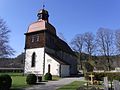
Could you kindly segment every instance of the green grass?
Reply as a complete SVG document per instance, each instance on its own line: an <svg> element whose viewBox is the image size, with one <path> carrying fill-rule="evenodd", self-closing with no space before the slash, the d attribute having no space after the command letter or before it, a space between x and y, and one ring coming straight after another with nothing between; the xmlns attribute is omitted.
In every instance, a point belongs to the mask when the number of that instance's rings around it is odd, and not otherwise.
<svg viewBox="0 0 120 90"><path fill-rule="evenodd" d="M2 74L7 74L11 76L12 79L12 87L11 88L12 88L12 90L17 90L21 88L29 87L30 85L29 85L26 83L26 76L23 76L23 73L0 73L1 76ZM52 78L53 81L56 81L60 79L60 77L57 76L54 76ZM44 78L44 77L43 78ZM44 79L43 80L44 80Z"/></svg>
<svg viewBox="0 0 120 90"><path fill-rule="evenodd" d="M5 74L7 74L11 76L12 80L12 87L11 88L15 90L16 89L27 87L30 85L27 85L26 80L26 76L23 76L23 73L0 73L0 75Z"/></svg>
<svg viewBox="0 0 120 90"><path fill-rule="evenodd" d="M27 86L26 80L26 76L11 76L12 80L12 88L15 88L13 89L18 88L23 88L29 86L28 84Z"/></svg>
<svg viewBox="0 0 120 90"><path fill-rule="evenodd" d="M23 76L23 73L0 73L0 75L5 74L7 74L11 76Z"/></svg>
<svg viewBox="0 0 120 90"><path fill-rule="evenodd" d="M52 81L57 81L61 78L59 76L52 76Z"/></svg>
<svg viewBox="0 0 120 90"><path fill-rule="evenodd" d="M86 82L83 81L75 81L67 85L65 85L62 87L56 90L75 90L81 86Z"/></svg>

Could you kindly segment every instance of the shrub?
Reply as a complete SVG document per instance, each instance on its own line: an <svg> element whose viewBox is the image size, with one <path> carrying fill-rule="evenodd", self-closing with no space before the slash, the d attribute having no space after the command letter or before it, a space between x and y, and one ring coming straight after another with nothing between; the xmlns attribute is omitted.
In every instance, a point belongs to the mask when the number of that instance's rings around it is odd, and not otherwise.
<svg viewBox="0 0 120 90"><path fill-rule="evenodd" d="M87 72L85 77L87 80L91 80L90 79L89 75L92 73L94 76L94 80L103 81L104 76L105 77L109 77L108 78L109 81L118 80L120 81L120 72L100 72L102 73L94 72L88 72L88 74Z"/></svg>
<svg viewBox="0 0 120 90"><path fill-rule="evenodd" d="M104 73L94 73L94 79L99 81L103 81L104 76L105 77Z"/></svg>
<svg viewBox="0 0 120 90"><path fill-rule="evenodd" d="M10 89L12 84L12 80L10 76L6 74L4 75L0 75L0 90L9 90Z"/></svg>
<svg viewBox="0 0 120 90"><path fill-rule="evenodd" d="M44 77L45 80L52 80L52 76L51 73L46 73Z"/></svg>
<svg viewBox="0 0 120 90"><path fill-rule="evenodd" d="M84 64L84 68L85 68L87 72L92 72L94 68L89 62L85 62Z"/></svg>
<svg viewBox="0 0 120 90"><path fill-rule="evenodd" d="M27 84L31 85L36 84L37 78L38 77L34 74L28 74L26 80Z"/></svg>

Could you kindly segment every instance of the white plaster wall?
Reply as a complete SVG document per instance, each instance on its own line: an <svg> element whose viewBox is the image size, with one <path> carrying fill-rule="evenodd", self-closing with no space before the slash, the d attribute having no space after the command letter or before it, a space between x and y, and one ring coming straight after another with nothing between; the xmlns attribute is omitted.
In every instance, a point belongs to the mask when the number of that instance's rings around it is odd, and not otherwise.
<svg viewBox="0 0 120 90"><path fill-rule="evenodd" d="M26 51L25 60L25 64L24 73L27 74L31 73L38 74L42 75L43 73L43 67L44 53L44 48L36 48L32 49L27 49ZM48 72L48 66L50 63L51 70L50 68L50 72L53 76L54 75L60 76L60 63L55 60L47 54L45 54L45 73L44 74ZM67 76L71 75L70 74L70 69L69 65L61 65L61 75L62 77ZM36 62L35 67L31 67L32 54L34 53L35 51L36 57Z"/></svg>
<svg viewBox="0 0 120 90"><path fill-rule="evenodd" d="M44 48L35 48L33 49L27 49L26 51L25 60L25 64L24 73L26 74L30 73L39 74L43 74L43 66L44 52ZM32 54L34 53L35 51L36 56L36 60L35 67L31 67Z"/></svg>
<svg viewBox="0 0 120 90"><path fill-rule="evenodd" d="M61 75L62 77L69 76L70 76L70 69L69 65L61 65Z"/></svg>
<svg viewBox="0 0 120 90"><path fill-rule="evenodd" d="M49 72L48 71L48 66L50 63L50 73L53 75L55 75L59 76L60 72L59 74L59 70L60 64L55 60L47 54L45 54L45 73Z"/></svg>

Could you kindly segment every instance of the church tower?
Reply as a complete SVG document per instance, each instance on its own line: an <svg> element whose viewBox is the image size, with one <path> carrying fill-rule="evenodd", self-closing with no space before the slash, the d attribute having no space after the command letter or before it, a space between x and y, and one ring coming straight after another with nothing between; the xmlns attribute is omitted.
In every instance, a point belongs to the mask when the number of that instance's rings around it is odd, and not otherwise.
<svg viewBox="0 0 120 90"><path fill-rule="evenodd" d="M50 24L49 21L49 15L48 11L43 8L43 9L40 10L37 15L38 19L37 21L33 23L28 27L28 31L25 34L26 38L25 43L25 64L24 73L27 74L33 73L39 75L43 75L48 72L49 72L53 75L64 76L69 76L71 74L75 74L77 69L76 66L76 60L74 60L74 56L73 52L69 46L68 47L67 43L62 40L56 35L56 31L55 27Z"/></svg>
<svg viewBox="0 0 120 90"><path fill-rule="evenodd" d="M42 9L38 12L37 17L38 15L38 20L30 25L28 28L27 34L26 32L25 35L26 35L25 48L26 55L25 62L25 73L32 73L30 72L42 74L44 73L45 64L44 66L45 62L44 64L45 60L44 61L45 57L45 47L47 44L47 36L46 38L47 33L49 33L53 35L56 35L56 31L54 27L49 23L49 18L48 20L49 16L48 11L44 9Z"/></svg>

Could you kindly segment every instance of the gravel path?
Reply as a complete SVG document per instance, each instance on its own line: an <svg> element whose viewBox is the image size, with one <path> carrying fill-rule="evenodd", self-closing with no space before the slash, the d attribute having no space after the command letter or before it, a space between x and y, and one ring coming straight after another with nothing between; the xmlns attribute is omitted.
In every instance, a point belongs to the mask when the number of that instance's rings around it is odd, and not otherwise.
<svg viewBox="0 0 120 90"><path fill-rule="evenodd" d="M74 81L78 81L83 80L85 79L82 77L75 77L73 78L63 78L58 81L54 81L44 82L39 85L35 85L31 87L24 89L25 90L55 90L60 87L64 85L68 84Z"/></svg>

